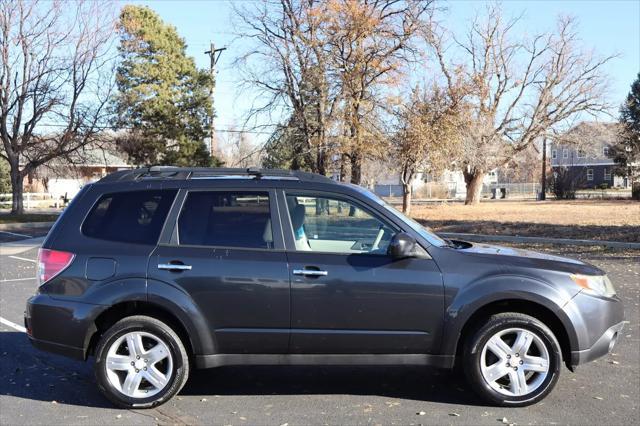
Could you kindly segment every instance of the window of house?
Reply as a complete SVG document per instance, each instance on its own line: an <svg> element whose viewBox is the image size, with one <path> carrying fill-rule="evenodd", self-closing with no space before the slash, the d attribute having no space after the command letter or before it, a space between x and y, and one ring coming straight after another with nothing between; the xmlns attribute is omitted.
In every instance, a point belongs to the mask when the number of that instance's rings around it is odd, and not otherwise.
<svg viewBox="0 0 640 426"><path fill-rule="evenodd" d="M287 194L287 202L297 251L308 251L350 254L364 253L379 254L386 254L392 237L395 233L392 227L350 201L328 197L319 197Z"/></svg>
<svg viewBox="0 0 640 426"><path fill-rule="evenodd" d="M607 168L604 168L604 180L611 180L611 169Z"/></svg>
<svg viewBox="0 0 640 426"><path fill-rule="evenodd" d="M551 152L552 159L557 159L557 150L555 149L554 148Z"/></svg>
<svg viewBox="0 0 640 426"><path fill-rule="evenodd" d="M593 169L587 169L587 180L589 181L593 181L594 176Z"/></svg>
<svg viewBox="0 0 640 426"><path fill-rule="evenodd" d="M584 158L586 157L586 153L583 149L579 149L577 153L577 157L580 158Z"/></svg>
<svg viewBox="0 0 640 426"><path fill-rule="evenodd" d="M607 146L603 147L603 156L605 157L609 157L609 147L605 147Z"/></svg>
<svg viewBox="0 0 640 426"><path fill-rule="evenodd" d="M567 149L563 149L563 158L566 159L569 157L569 150Z"/></svg>
<svg viewBox="0 0 640 426"><path fill-rule="evenodd" d="M265 249L273 247L273 239L268 192L258 192L196 191L188 194L178 220L178 240L180 245L191 245Z"/></svg>
<svg viewBox="0 0 640 426"><path fill-rule="evenodd" d="M173 190L157 190L153 191L136 191L115 193L103 195L93 208L82 225L83 234L92 238L129 243L155 245L157 241L167 215L177 191Z"/></svg>

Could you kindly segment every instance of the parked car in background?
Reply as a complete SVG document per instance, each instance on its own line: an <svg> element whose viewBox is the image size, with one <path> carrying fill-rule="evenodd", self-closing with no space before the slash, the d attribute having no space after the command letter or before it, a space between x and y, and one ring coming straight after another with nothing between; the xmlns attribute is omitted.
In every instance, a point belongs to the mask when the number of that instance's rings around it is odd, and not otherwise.
<svg viewBox="0 0 640 426"><path fill-rule="evenodd" d="M83 360L94 357L97 385L108 398L120 407L152 407L167 401L182 389L191 369L232 365L333 364L410 364L464 368L471 387L488 403L519 407L540 401L555 387L563 363L570 369L611 352L623 325L623 307L604 271L580 261L515 249L443 239L403 215L367 190L308 173L251 169L211 169L154 167L114 173L82 188L49 233L40 251L38 265L39 291L28 301L25 316L26 329L35 347Z"/></svg>

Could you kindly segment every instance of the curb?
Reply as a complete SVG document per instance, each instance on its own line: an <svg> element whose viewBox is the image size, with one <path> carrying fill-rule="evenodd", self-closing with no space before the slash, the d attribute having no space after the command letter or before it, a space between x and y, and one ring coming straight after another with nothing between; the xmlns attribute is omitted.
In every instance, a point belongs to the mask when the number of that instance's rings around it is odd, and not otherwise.
<svg viewBox="0 0 640 426"><path fill-rule="evenodd" d="M51 227L56 222L51 221L47 222L18 222L4 223L0 224L0 231L5 230L19 231L23 231L38 228L47 227Z"/></svg>
<svg viewBox="0 0 640 426"><path fill-rule="evenodd" d="M640 249L640 243L621 242L617 241L595 240L569 239L559 239L540 237L523 237L517 236L495 235L472 234L464 233L437 233L447 238L457 238L480 242L492 241L499 242L522 243L531 243L554 244L567 245L590 246L601 246L613 248L630 249Z"/></svg>

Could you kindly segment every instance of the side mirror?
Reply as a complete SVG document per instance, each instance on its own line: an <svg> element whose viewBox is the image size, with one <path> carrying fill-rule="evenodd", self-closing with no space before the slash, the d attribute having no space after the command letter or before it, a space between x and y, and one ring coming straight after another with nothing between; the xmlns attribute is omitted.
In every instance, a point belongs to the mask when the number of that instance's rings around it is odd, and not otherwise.
<svg viewBox="0 0 640 426"><path fill-rule="evenodd" d="M415 248L417 244L416 239L404 232L399 232L393 236L389 245L388 249L388 253L391 257L395 259L399 259L411 257L415 256Z"/></svg>

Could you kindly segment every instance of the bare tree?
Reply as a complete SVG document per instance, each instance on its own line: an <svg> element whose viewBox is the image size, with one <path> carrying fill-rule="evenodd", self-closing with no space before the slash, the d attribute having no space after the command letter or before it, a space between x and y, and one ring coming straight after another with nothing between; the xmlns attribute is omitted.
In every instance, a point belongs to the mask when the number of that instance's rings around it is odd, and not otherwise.
<svg viewBox="0 0 640 426"><path fill-rule="evenodd" d="M109 2L76 1L71 8L67 1L0 0L0 53L2 57L0 75L0 135L3 146L0 156L9 162L13 199L11 212L22 213L23 178L39 166L55 158L66 156L97 139L106 115L106 105L112 85L112 72L107 55L113 31L113 11Z"/></svg>
<svg viewBox="0 0 640 426"><path fill-rule="evenodd" d="M433 48L445 80L451 89L466 85L465 99L471 109L472 115L464 136L465 154L460 158L467 187L466 205L479 202L483 179L487 172L508 162L517 154L532 145L536 139L551 131L557 132L576 116L606 112L610 107L604 96L607 80L603 68L614 56L599 57L579 45L575 21L571 18L559 18L555 31L538 34L529 39L518 39L513 35L520 18L505 20L499 6L491 5L483 16L474 18L464 40L434 24L426 39ZM453 51L461 55L459 60L453 59ZM457 92L451 91L453 96L459 96Z"/></svg>
<svg viewBox="0 0 640 426"><path fill-rule="evenodd" d="M362 177L362 165L365 158L384 146L379 109L386 106L385 89L397 85L404 67L409 61L411 54L416 53L415 39L427 21L425 17L433 10L431 0L420 1L416 0L399 1L395 0L332 0L327 2L327 37L330 49L332 79L339 88L342 131L341 155L349 162L352 183L360 184Z"/></svg>
<svg viewBox="0 0 640 426"><path fill-rule="evenodd" d="M398 128L391 140L391 149L392 157L399 167L401 181L403 189L403 212L409 214L411 209L412 189L413 180L419 172L426 172L437 173L451 165L452 159L459 155L460 143L460 134L458 129L462 122L463 115L459 104L452 102L443 90L436 86L425 89L415 88L406 104L401 105L397 113Z"/></svg>
<svg viewBox="0 0 640 426"><path fill-rule="evenodd" d="M360 183L362 179L362 165L365 157L382 153L386 140L381 124L382 109L387 106L385 89L397 85L402 71L412 53L418 53L414 43L419 30L428 20L422 18L432 10L432 1L364 0L263 0L256 5L240 7L237 14L244 28L239 32L243 37L255 40L248 52L238 58L238 69L243 70L243 85L259 92L249 115L251 119L261 114L280 117L279 131L295 144L295 149L289 150L305 156L304 161L295 162L310 165L313 171L325 174L329 160L334 154L341 158L341 178L345 177L346 167L350 169L351 182ZM282 128L295 129L293 136Z"/></svg>
<svg viewBox="0 0 640 426"><path fill-rule="evenodd" d="M234 167L247 168L261 164L261 158L263 154L262 147L256 145L251 139L249 134L240 130L235 130L232 125L232 132L227 133L227 137L221 140L220 148L225 166Z"/></svg>
<svg viewBox="0 0 640 426"><path fill-rule="evenodd" d="M330 147L328 140L335 104L335 96L328 81L326 35L324 16L327 3L317 0L262 0L257 4L237 6L236 15L240 22L239 36L254 41L246 52L238 57L235 62L237 69L241 71L243 86L258 93L248 114L247 121L266 115L271 123L285 120L277 128L287 128L295 133L296 143L301 143L303 147L301 155L305 156L304 163L310 165L313 171L322 174L326 173ZM284 132L290 136L291 132Z"/></svg>

